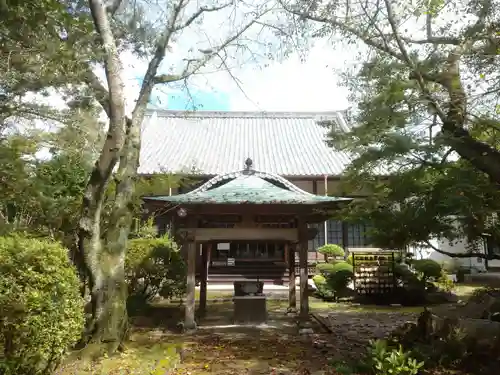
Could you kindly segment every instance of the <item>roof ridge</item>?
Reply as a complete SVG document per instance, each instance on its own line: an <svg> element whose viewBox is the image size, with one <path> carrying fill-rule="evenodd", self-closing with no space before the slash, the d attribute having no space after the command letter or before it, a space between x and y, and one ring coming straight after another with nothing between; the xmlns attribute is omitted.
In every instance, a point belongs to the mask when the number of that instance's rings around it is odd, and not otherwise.
<svg viewBox="0 0 500 375"><path fill-rule="evenodd" d="M170 117L201 118L308 118L336 116L346 111L341 110L335 111L274 111L204 111L202 110L190 111L168 110L162 109L147 109L146 116Z"/></svg>

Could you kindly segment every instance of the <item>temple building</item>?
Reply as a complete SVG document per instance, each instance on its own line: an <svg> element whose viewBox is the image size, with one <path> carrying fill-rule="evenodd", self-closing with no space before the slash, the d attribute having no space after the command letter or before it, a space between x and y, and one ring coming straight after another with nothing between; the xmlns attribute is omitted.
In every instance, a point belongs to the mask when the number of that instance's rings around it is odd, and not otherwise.
<svg viewBox="0 0 500 375"><path fill-rule="evenodd" d="M349 159L344 153L335 150L327 144L327 132L332 131L349 131L342 112L315 113L255 112L185 112L156 110L148 113L142 129L142 146L139 173L147 176L161 173L182 174L192 182L186 186L166 186L164 195L147 199L155 208L164 207L171 214L159 215L156 220L161 232L172 226L172 207L177 207L190 216L190 211L200 212L199 207L212 207L209 215L204 208L195 226L200 229L253 227L254 233L258 229L296 229L300 219L306 216L310 234L306 244L308 262L313 269L314 263L323 259L315 250L326 243L339 244L349 251L372 248L366 224L350 224L330 219L331 210L337 208L339 202L364 197L363 192L341 191L340 179ZM220 238L198 242L197 269L200 276L202 250L209 247L209 282L217 283L252 278L275 283L287 283L287 241L279 238L265 238L252 234L251 238L240 237ZM335 204L315 215L310 212L313 206L321 206L333 200ZM284 210L274 207L290 206ZM333 129L324 127L327 122Z"/></svg>

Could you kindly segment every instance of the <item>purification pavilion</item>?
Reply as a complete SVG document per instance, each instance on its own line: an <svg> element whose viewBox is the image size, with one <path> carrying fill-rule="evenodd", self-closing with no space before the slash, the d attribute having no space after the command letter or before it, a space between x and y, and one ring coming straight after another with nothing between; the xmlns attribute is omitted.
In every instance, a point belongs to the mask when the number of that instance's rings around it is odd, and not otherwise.
<svg viewBox="0 0 500 375"><path fill-rule="evenodd" d="M309 313L308 294L308 241L316 236L317 229L307 225L325 221L333 211L350 202L351 198L344 198L311 194L299 188L282 177L277 175L254 170L252 160L247 159L243 170L214 177L196 189L188 193L169 196L144 197L145 203L149 210L157 213L163 220L168 219L174 231L183 245L187 262L187 293L184 328L195 328L195 279L198 254L201 248L201 268L199 309L201 314L205 313L207 300L207 281L209 270L209 263L217 249L217 244L246 241L256 244L273 242L283 244L283 261L289 273L289 308L296 309L295 261L298 252L300 276L300 317L307 318ZM229 258L225 260L229 265L239 259ZM257 244L254 256L260 252Z"/></svg>

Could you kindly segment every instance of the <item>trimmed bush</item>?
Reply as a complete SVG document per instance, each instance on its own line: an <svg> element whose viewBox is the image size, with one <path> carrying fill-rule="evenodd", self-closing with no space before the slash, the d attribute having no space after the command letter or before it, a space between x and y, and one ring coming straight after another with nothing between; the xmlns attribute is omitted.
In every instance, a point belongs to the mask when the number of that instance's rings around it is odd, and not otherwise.
<svg viewBox="0 0 500 375"><path fill-rule="evenodd" d="M424 280L432 279L437 279L441 276L442 270L442 266L437 262L431 259L422 259L418 260L413 260L412 263L413 268L418 272L422 274Z"/></svg>
<svg viewBox="0 0 500 375"><path fill-rule="evenodd" d="M353 254L349 254L346 260L347 263L351 265L353 265Z"/></svg>
<svg viewBox="0 0 500 375"><path fill-rule="evenodd" d="M326 280L324 276L318 274L313 277L313 281L317 288L318 287L326 284Z"/></svg>
<svg viewBox="0 0 500 375"><path fill-rule="evenodd" d="M442 262L442 270L448 274L456 274L461 266L459 261L455 259L449 259L451 260L446 260Z"/></svg>
<svg viewBox="0 0 500 375"><path fill-rule="evenodd" d="M326 244L316 249L319 253L324 255L325 259L329 258L330 257L335 258L333 259L340 257L344 257L345 253L342 247L336 244Z"/></svg>
<svg viewBox="0 0 500 375"><path fill-rule="evenodd" d="M403 263L401 264L396 264L394 268L394 274L397 280L403 284L407 284L411 282L418 282L419 280L416 274L410 269L408 265L407 265Z"/></svg>
<svg viewBox="0 0 500 375"><path fill-rule="evenodd" d="M333 264L332 274L333 273L344 272L353 273L353 266L347 262L343 261Z"/></svg>
<svg viewBox="0 0 500 375"><path fill-rule="evenodd" d="M322 298L328 300L333 298L334 297L334 293L328 286L326 278L322 275L318 274L313 277L313 281L315 285L317 290L316 291L317 295Z"/></svg>
<svg viewBox="0 0 500 375"><path fill-rule="evenodd" d="M80 295L78 277L75 269L70 263L67 250L58 243L47 240L25 238L17 236L0 237L0 375L26 374L33 375L48 374L54 371L70 348L76 343L82 333L84 322L83 300Z"/></svg>
<svg viewBox="0 0 500 375"><path fill-rule="evenodd" d="M334 293L335 297L338 297L346 291L349 283L353 278L354 274L352 265L351 265L346 262L339 262L334 264L332 270L326 277L326 282L329 289Z"/></svg>
<svg viewBox="0 0 500 375"><path fill-rule="evenodd" d="M144 302L150 301L158 295L164 298L169 299L175 297L181 297L185 294L186 286L186 266L175 242L166 235L158 238L143 238L133 239L129 241L125 267L126 275L129 288L129 302L140 300Z"/></svg>
<svg viewBox="0 0 500 375"><path fill-rule="evenodd" d="M317 271L322 275L325 276L332 272L333 272L334 266L334 264L330 263L318 263L316 266Z"/></svg>

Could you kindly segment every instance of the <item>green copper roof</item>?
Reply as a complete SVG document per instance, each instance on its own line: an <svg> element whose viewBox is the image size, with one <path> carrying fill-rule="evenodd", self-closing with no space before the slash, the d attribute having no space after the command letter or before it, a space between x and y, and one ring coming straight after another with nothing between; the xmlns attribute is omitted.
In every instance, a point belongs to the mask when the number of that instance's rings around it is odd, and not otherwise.
<svg viewBox="0 0 500 375"><path fill-rule="evenodd" d="M312 194L300 189L285 179L279 176L251 170L244 170L244 171L232 173L216 177L189 193L170 196L146 197L143 199L169 202L181 204L316 204L332 202L350 201L350 198L343 198L327 196L321 196Z"/></svg>

